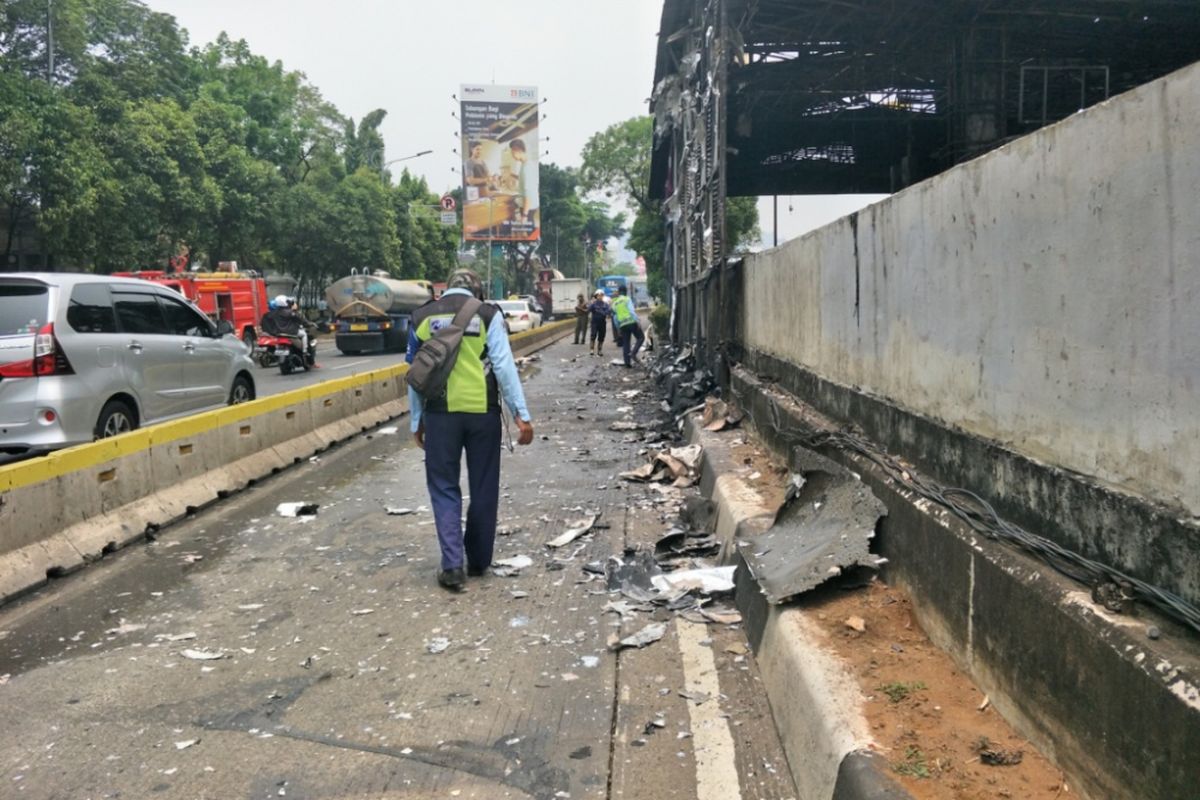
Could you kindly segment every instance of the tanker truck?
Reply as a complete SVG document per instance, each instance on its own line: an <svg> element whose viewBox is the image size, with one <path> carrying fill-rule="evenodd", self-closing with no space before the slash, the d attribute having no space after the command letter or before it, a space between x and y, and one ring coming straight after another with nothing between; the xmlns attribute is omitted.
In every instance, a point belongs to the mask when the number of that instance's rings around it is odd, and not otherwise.
<svg viewBox="0 0 1200 800"><path fill-rule="evenodd" d="M334 318L335 343L338 350L345 355L385 352L402 352L406 347L412 312L433 298L433 285L426 281L392 279L385 271L370 272L352 269L350 275L333 283L325 291L325 299Z"/></svg>

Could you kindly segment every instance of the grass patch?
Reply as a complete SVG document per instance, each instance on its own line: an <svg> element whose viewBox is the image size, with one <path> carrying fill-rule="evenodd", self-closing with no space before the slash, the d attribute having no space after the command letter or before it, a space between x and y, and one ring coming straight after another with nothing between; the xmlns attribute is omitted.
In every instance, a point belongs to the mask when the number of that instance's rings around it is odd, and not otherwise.
<svg viewBox="0 0 1200 800"><path fill-rule="evenodd" d="M906 750L904 761L893 764L894 771L901 775L924 779L930 778L930 771L923 753L920 749L914 746L909 746Z"/></svg>
<svg viewBox="0 0 1200 800"><path fill-rule="evenodd" d="M924 682L917 681L909 683L899 682L893 682L877 687L877 690L882 692L887 695L892 703L898 703L907 698L912 692L928 688Z"/></svg>

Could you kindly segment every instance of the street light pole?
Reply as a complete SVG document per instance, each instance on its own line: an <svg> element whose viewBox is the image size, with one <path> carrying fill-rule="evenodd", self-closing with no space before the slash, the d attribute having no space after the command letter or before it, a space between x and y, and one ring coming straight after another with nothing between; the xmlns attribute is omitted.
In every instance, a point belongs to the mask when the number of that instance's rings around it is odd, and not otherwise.
<svg viewBox="0 0 1200 800"><path fill-rule="evenodd" d="M391 160L380 166L380 173L382 177L386 169L386 167L392 164L420 157L432 153L432 150L423 150L411 155Z"/></svg>

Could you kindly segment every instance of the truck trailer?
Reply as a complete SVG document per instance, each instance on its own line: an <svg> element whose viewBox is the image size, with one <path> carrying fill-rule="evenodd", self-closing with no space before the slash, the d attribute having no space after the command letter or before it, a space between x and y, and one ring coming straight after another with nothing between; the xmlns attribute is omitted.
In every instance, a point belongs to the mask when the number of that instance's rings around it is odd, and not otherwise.
<svg viewBox="0 0 1200 800"><path fill-rule="evenodd" d="M351 269L351 274L331 284L325 291L325 299L334 318L335 344L339 351L347 355L384 352L402 352L406 347L412 312L433 298L433 285L427 281L397 280L383 272L369 273Z"/></svg>

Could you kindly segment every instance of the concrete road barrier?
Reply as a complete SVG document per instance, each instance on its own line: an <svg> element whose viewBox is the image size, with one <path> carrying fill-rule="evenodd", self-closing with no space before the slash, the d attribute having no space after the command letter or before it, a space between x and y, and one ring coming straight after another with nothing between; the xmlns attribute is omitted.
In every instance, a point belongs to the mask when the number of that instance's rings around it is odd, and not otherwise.
<svg viewBox="0 0 1200 800"><path fill-rule="evenodd" d="M54 452L44 457L0 467L0 603L43 584L49 579L75 570L229 494L407 412L406 364L399 364L148 427L116 437ZM573 319L511 336L512 348L517 356L527 355L573 332Z"/></svg>

